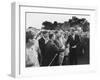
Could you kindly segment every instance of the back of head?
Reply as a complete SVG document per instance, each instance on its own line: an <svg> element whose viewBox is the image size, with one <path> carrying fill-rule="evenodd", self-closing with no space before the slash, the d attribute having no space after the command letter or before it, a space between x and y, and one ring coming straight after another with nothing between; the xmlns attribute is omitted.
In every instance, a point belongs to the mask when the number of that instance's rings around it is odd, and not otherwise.
<svg viewBox="0 0 100 80"><path fill-rule="evenodd" d="M26 33L26 43L30 42L29 41L29 39L33 39L35 35L30 31L29 31L27 32Z"/></svg>

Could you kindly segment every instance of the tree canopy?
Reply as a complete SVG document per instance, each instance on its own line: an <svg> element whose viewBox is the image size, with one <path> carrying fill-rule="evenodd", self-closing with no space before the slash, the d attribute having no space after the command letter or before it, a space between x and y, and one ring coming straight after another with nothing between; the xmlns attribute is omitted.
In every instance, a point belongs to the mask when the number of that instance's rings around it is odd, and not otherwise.
<svg viewBox="0 0 100 80"><path fill-rule="evenodd" d="M42 27L42 29L50 30L54 30L61 29L66 30L71 27L75 27L77 25L82 28L82 29L84 32L89 31L90 23L84 18L78 18L75 16L72 17L72 18L67 21L62 22L64 23L59 23L56 21L53 22L53 23L49 21L45 21L41 24L45 27Z"/></svg>

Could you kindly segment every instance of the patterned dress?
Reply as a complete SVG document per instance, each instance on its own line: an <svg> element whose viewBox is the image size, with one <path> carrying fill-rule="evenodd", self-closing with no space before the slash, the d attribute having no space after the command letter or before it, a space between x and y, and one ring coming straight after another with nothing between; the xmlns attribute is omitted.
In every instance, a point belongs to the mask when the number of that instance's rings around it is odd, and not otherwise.
<svg viewBox="0 0 100 80"><path fill-rule="evenodd" d="M38 56L38 52L39 48L38 41L34 40L34 46L33 44L30 48L26 48L26 58L25 56L26 63L26 67L33 66L40 66L39 63Z"/></svg>

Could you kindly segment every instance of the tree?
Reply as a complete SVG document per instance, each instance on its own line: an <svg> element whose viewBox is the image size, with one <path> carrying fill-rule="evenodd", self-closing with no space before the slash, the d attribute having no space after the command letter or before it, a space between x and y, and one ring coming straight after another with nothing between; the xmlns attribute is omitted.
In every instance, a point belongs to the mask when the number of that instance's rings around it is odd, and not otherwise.
<svg viewBox="0 0 100 80"><path fill-rule="evenodd" d="M63 22L64 23L59 23L56 21L52 22L54 23L47 21L45 21L41 24L45 27L42 27L42 29L51 30L61 30L61 29L65 31L69 29L71 28L69 27L74 27L78 26L82 28L84 32L89 31L90 23L85 19L87 18L78 18L75 16L72 17L72 18L67 21Z"/></svg>
<svg viewBox="0 0 100 80"><path fill-rule="evenodd" d="M52 26L52 29L55 30L58 26L57 20L56 22L55 20Z"/></svg>
<svg viewBox="0 0 100 80"><path fill-rule="evenodd" d="M42 27L42 29L53 30L55 30L56 29L58 24L57 21L54 21L54 23L52 23L48 21L45 21L41 24L45 27Z"/></svg>
<svg viewBox="0 0 100 80"><path fill-rule="evenodd" d="M48 21L45 21L41 24L45 27L42 27L42 29L52 30L52 26L53 24L52 23Z"/></svg>

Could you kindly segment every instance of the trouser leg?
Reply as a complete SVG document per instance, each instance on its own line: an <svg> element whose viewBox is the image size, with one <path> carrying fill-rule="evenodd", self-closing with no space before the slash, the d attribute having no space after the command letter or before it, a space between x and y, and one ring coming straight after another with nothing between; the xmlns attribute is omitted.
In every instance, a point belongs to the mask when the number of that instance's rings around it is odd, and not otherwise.
<svg viewBox="0 0 100 80"><path fill-rule="evenodd" d="M61 65L62 65L64 58L64 53L60 53L58 62L60 66Z"/></svg>

